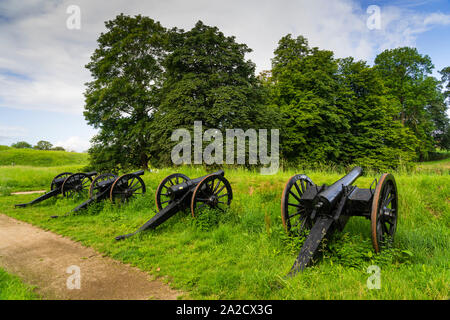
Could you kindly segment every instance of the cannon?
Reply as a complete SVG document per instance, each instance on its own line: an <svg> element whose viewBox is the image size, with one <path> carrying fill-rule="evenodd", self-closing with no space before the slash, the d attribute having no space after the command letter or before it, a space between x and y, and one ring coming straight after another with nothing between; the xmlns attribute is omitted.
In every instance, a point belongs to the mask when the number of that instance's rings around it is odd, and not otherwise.
<svg viewBox="0 0 450 320"><path fill-rule="evenodd" d="M219 171L195 179L191 179L185 175L180 173L171 174L162 180L157 188L155 195L155 202L158 212L135 232L124 235L118 236L114 239L119 240L127 238L145 230L153 229L160 225L178 212L189 208L192 216L196 217L206 208L211 208L218 209L223 212L226 207L230 206L233 195L231 186L229 182L224 176L224 170Z"/></svg>
<svg viewBox="0 0 450 320"><path fill-rule="evenodd" d="M65 197L73 198L77 194L87 190L92 181L92 177L96 176L97 172L93 171L88 173L77 173L65 172L61 173L54 177L51 183L50 187L50 191L39 197L30 202L21 204L16 204L15 207L24 207L36 204L55 196L61 194Z"/></svg>
<svg viewBox="0 0 450 320"><path fill-rule="evenodd" d="M294 275L311 264L322 240L337 230L342 231L351 216L361 216L371 220L371 237L373 247L376 253L380 252L382 244L392 242L396 231L398 212L398 194L395 180L392 174L384 173L379 180L374 180L368 189L361 189L352 185L358 177L362 175L362 168L356 166L344 177L329 186L325 185L319 186L315 185L310 178L303 174L299 174L292 177L287 182L282 195L281 206L281 214L283 226L288 233L295 236L297 235L306 236L305 240L298 256L288 275Z"/></svg>
<svg viewBox="0 0 450 320"><path fill-rule="evenodd" d="M89 198L84 202L69 212L64 215L65 216L70 214L87 208L90 204L104 200L109 199L114 203L122 203L127 201L134 196L140 194L144 194L146 191L146 187L144 182L140 176L144 174L144 169L136 172L123 175L119 177L111 173L105 173L98 176L93 180L89 189ZM58 218L55 214L52 218Z"/></svg>

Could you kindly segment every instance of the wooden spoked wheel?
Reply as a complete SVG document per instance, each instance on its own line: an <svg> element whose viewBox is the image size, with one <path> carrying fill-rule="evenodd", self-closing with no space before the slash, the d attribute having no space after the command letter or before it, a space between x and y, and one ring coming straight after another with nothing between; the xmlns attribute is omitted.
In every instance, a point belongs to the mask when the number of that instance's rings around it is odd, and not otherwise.
<svg viewBox="0 0 450 320"><path fill-rule="evenodd" d="M306 189L314 185L310 178L303 174L299 174L290 178L287 183L282 194L281 205L281 214L283 226L288 233L292 235L302 235L303 231L312 229L313 222L305 207L301 203L301 198Z"/></svg>
<svg viewBox="0 0 450 320"><path fill-rule="evenodd" d="M161 181L157 188L155 196L155 203L158 211L160 211L172 202L170 195L168 192L170 187L191 180L185 175L180 173L176 173L168 176Z"/></svg>
<svg viewBox="0 0 450 320"><path fill-rule="evenodd" d="M92 178L89 176L83 173L75 173L66 178L63 183L62 188L62 193L64 197L73 198L75 194L77 194L85 192L87 193L89 186L92 182Z"/></svg>
<svg viewBox="0 0 450 320"><path fill-rule="evenodd" d="M57 186L56 181L60 179L64 180L68 177L74 173L69 172L65 172L60 174L59 174L53 178L53 179L51 183L51 190L54 190Z"/></svg>
<svg viewBox="0 0 450 320"><path fill-rule="evenodd" d="M214 208L223 211L230 206L233 195L232 194L232 189L227 179L220 175L212 174L207 176L201 181L199 183L194 190L191 201L191 213L193 217L200 215L205 208Z"/></svg>
<svg viewBox="0 0 450 320"><path fill-rule="evenodd" d="M396 231L398 212L398 194L395 180L392 174L385 173L381 177L376 187L372 202L371 219L371 229L372 243L376 253L381 251L381 245L387 243L388 241L392 242Z"/></svg>
<svg viewBox="0 0 450 320"><path fill-rule="evenodd" d="M103 192L107 185L112 185L112 184L118 177L115 175L111 173L105 173L96 177L91 184L89 191L89 198L93 198L99 193Z"/></svg>
<svg viewBox="0 0 450 320"><path fill-rule="evenodd" d="M136 175L131 173L132 174L126 174L116 179L111 188L110 195L110 200L114 203L123 203L129 201L133 197L137 195L143 195L146 191L146 187L144 181L140 177Z"/></svg>

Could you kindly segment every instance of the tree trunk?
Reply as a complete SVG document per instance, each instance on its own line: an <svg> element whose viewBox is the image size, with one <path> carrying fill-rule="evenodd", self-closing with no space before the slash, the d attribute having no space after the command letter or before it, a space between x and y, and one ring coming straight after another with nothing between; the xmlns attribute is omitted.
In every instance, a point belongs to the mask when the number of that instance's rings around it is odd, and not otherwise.
<svg viewBox="0 0 450 320"><path fill-rule="evenodd" d="M147 154L143 153L141 155L141 168L145 170L148 170L148 162L149 160Z"/></svg>

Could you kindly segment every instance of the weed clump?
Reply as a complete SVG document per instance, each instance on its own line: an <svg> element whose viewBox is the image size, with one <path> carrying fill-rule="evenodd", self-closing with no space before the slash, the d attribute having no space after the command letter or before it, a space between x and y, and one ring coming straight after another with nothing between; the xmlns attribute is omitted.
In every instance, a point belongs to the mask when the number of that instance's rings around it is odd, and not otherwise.
<svg viewBox="0 0 450 320"><path fill-rule="evenodd" d="M192 224L195 229L202 231L210 231L216 228L220 224L224 224L228 223L235 224L238 220L238 216L234 214L234 213L229 207L223 211L214 209L209 207L203 209L201 213L196 216L192 220Z"/></svg>
<svg viewBox="0 0 450 320"><path fill-rule="evenodd" d="M333 235L327 243L322 248L323 259L328 260L333 264L337 264L344 267L355 268L368 267L366 266L373 265L384 266L403 263L409 263L413 255L410 251L395 247L386 243L382 247L380 253L376 254L373 249L372 244L370 239L348 233L341 233L337 235Z"/></svg>

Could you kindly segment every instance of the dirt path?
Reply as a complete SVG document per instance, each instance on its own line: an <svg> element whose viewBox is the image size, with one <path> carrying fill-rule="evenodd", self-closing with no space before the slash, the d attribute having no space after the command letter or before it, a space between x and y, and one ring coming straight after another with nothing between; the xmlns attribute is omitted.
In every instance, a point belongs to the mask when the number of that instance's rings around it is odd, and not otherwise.
<svg viewBox="0 0 450 320"><path fill-rule="evenodd" d="M24 195L31 194L44 193L47 191L45 190L39 190L35 191L28 191L16 192L10 193L13 195Z"/></svg>
<svg viewBox="0 0 450 320"><path fill-rule="evenodd" d="M109 258L104 257L93 249L85 247L71 240L28 224L0 214L0 266L9 272L20 276L26 283L37 286L37 292L46 299L166 299L176 299L180 293L170 289L167 285L157 280L151 281L149 275L136 268L131 267ZM77 285L75 271L79 267L80 289L68 289Z"/></svg>

